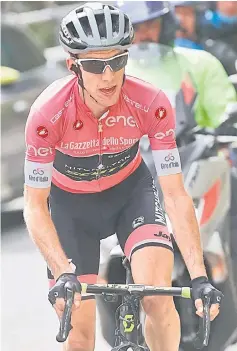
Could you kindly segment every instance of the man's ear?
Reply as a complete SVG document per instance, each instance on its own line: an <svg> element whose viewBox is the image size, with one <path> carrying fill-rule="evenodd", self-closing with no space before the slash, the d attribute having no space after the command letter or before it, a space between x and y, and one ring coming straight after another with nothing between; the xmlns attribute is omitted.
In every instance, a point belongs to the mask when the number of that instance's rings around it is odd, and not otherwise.
<svg viewBox="0 0 237 351"><path fill-rule="evenodd" d="M66 61L67 67L69 71L76 75L77 75L77 71L78 71L77 67L73 58L67 58Z"/></svg>

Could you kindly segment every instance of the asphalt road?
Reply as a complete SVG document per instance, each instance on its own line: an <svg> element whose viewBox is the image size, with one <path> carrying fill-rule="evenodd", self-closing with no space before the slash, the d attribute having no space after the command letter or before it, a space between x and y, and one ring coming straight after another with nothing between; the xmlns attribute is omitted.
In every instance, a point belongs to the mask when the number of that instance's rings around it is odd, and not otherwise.
<svg viewBox="0 0 237 351"><path fill-rule="evenodd" d="M4 229L2 235L2 351L58 351L62 349L60 345L55 341L55 337L58 330L58 320L53 310L47 300L48 282L47 282L45 265L39 253L29 238L23 225L12 228ZM96 351L109 351L108 345L100 335L99 318L97 320L97 330Z"/></svg>
<svg viewBox="0 0 237 351"><path fill-rule="evenodd" d="M18 219L21 219L21 215L16 218L7 218L8 229L6 226L6 219L4 216L4 228L2 232L2 331L2 351L61 351L61 346L55 341L55 337L58 330L58 321L56 315L47 300L48 283L46 276L46 267L39 253L29 238L23 223ZM109 351L110 349L108 345L101 336L99 316L97 316L97 324L96 351ZM236 344L225 351L237 351L237 346Z"/></svg>

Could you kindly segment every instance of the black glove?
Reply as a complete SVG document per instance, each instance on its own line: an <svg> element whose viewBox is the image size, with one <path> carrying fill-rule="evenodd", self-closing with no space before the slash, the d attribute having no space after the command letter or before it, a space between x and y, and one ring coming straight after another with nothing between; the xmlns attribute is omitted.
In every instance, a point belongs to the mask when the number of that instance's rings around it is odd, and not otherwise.
<svg viewBox="0 0 237 351"><path fill-rule="evenodd" d="M205 296L203 295L207 295L211 296L211 304L221 304L221 301L224 296L221 292L211 285L207 278L208 277L202 276L192 280L192 298L194 302L198 299L201 299Z"/></svg>
<svg viewBox="0 0 237 351"><path fill-rule="evenodd" d="M57 280L55 285L50 289L48 295L48 299L53 306L56 302L56 298L63 298L65 299L66 294L66 290L67 288L72 290L75 292L81 293L82 288L80 283L77 278L77 275L73 273L65 273L61 275L60 275Z"/></svg>

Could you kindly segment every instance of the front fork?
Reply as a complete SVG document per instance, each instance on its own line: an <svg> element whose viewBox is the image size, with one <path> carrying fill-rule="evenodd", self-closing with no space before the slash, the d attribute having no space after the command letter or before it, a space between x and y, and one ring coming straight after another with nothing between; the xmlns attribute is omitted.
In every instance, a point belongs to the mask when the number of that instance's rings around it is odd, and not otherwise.
<svg viewBox="0 0 237 351"><path fill-rule="evenodd" d="M140 297L132 295L126 295L122 297L122 304L118 308L116 312L116 329L115 333L116 337L115 342L115 347L111 351L128 351L132 350L137 351L149 351L146 347L139 345L143 341L142 330L142 326L140 322ZM123 265L126 270L126 284L130 284L134 283L132 276L130 264L126 257L123 261Z"/></svg>

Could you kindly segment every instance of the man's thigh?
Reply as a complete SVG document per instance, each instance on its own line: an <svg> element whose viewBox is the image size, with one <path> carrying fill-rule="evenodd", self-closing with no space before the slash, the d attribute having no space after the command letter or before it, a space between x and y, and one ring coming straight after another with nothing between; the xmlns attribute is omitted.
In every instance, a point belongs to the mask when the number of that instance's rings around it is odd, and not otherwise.
<svg viewBox="0 0 237 351"><path fill-rule="evenodd" d="M172 273L174 261L174 257L172 252L162 247L145 247L136 251L132 256L131 261L131 265L133 278L135 283L138 284L152 285L162 287L168 287L172 286ZM145 310L146 314L154 317L155 318L163 318L165 314L166 317L175 310L174 302L172 297L164 296L150 296L142 299L142 305Z"/></svg>
<svg viewBox="0 0 237 351"><path fill-rule="evenodd" d="M96 303L95 299L90 299L81 302L80 308L74 311L73 310L71 322L73 328L70 332L69 336L66 343L68 343L72 349L83 349L94 350L95 344L95 339L96 317Z"/></svg>
<svg viewBox="0 0 237 351"><path fill-rule="evenodd" d="M138 250L132 255L131 260L131 264L132 272L135 283L140 284L152 285L165 286L171 286L172 280L172 274L174 262L174 257L173 253L165 248L161 247L154 247L150 246L148 247L144 247Z"/></svg>
<svg viewBox="0 0 237 351"><path fill-rule="evenodd" d="M139 250L146 247L151 247L163 248L165 252L170 250L173 256L173 249L171 237L166 224L165 215L161 207L157 191L152 178L147 177L148 178L140 182L133 191L132 195L120 214L116 230L117 235L120 245L128 259L131 260L132 255Z"/></svg>
<svg viewBox="0 0 237 351"><path fill-rule="evenodd" d="M56 229L62 247L70 263L81 282L92 283L97 283L97 278L99 266L100 244L99 234L89 226L89 222L87 228L85 223L83 223L80 217L80 208L76 209L78 212L78 216L75 210L76 204L75 205L76 196L74 202L70 201L70 197L62 193L63 197L61 198L60 190L57 190L56 196L51 196L50 201L50 209L51 217ZM54 277L48 268L48 275L50 286L51 287L55 284ZM83 299L89 298L91 296L86 295Z"/></svg>

